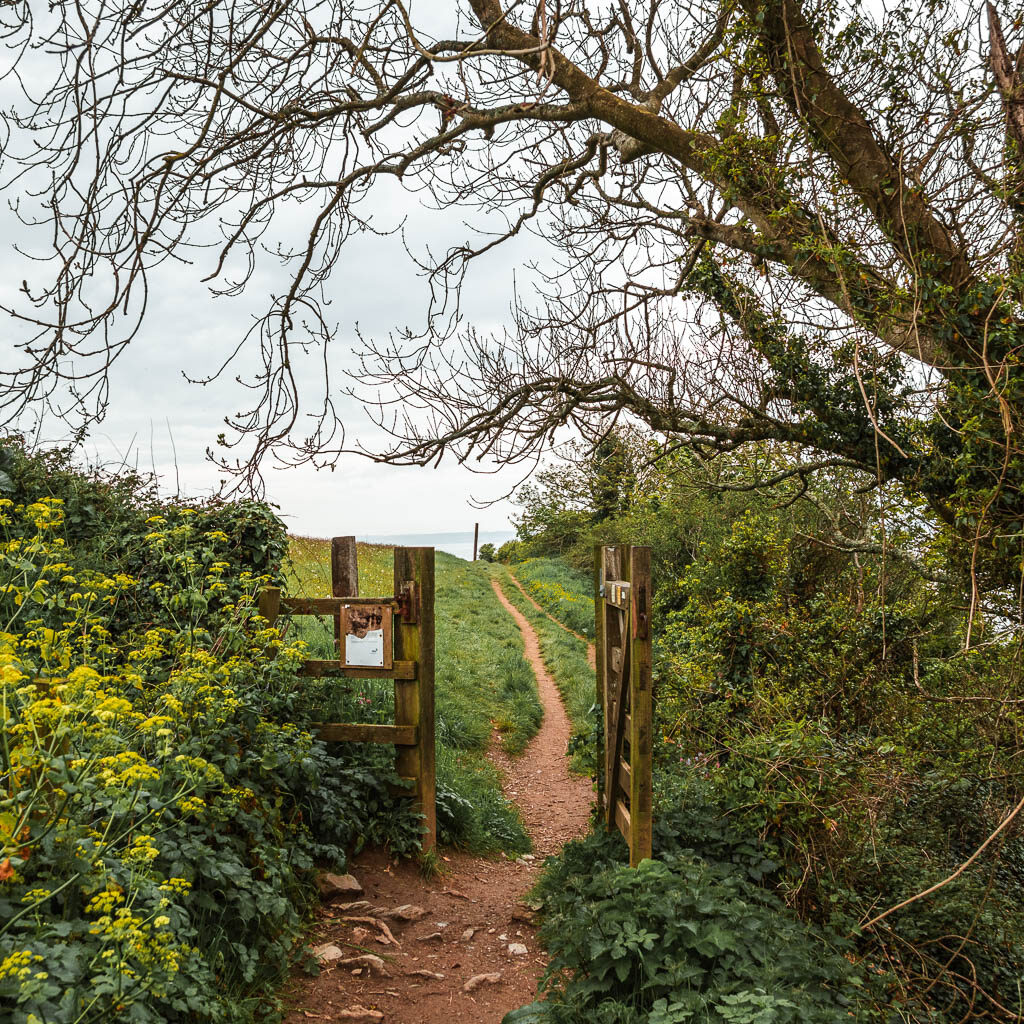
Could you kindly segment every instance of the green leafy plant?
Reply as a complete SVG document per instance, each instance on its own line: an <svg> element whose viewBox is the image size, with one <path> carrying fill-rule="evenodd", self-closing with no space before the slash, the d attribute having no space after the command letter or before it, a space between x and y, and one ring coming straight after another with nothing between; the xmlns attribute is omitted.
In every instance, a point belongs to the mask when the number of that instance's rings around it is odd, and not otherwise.
<svg viewBox="0 0 1024 1024"><path fill-rule="evenodd" d="M48 493L26 503L0 497L0 1008L16 1024L94 1024L121 1019L155 1024L170 1020L234 1024L274 1018L276 987L301 938L305 911L314 895L314 863L343 868L347 852L368 841L387 843L398 853L417 849L421 825L406 803L392 800L387 784L399 782L391 767L352 749L336 754L311 737L299 702L296 670L306 650L269 628L256 615L255 596L276 575L274 560L284 548L284 528L265 505L154 508L148 490L132 505L127 489L76 480L69 470L67 481L95 498L117 496L118 562L95 524L68 527L63 499ZM33 460L21 452L7 462L9 494L35 479ZM97 551L109 562L104 570L95 567ZM87 549L80 559L74 537Z"/></svg>
<svg viewBox="0 0 1024 1024"><path fill-rule="evenodd" d="M619 836L601 831L568 845L561 856L549 862L534 894L543 902L540 936L552 956L543 980L547 1001L529 1012L544 1014L541 1019L564 1024L596 1020L662 1024L739 1022L841 1022L858 1014L861 974L845 959L840 941L807 928L776 897L728 864L719 864L681 851L665 852L633 869L621 863L623 844Z"/></svg>

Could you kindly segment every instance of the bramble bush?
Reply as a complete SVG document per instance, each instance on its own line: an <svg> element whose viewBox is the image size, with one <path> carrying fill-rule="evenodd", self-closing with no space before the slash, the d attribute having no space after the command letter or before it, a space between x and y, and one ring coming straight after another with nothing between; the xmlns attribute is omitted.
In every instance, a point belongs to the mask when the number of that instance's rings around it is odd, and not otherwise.
<svg viewBox="0 0 1024 1024"><path fill-rule="evenodd" d="M348 850L372 838L405 853L419 846L419 821L387 794L394 771L351 752L338 757L310 737L296 699L296 670L305 652L256 617L254 596L271 577L277 552L283 550L283 529L265 506L138 508L134 525L127 501L116 518L122 530L124 567L97 568L88 536L79 562L59 497L45 496L30 502L0 498L0 991L2 1015L16 1024L185 1021L239 1023L274 1017L272 989L297 951L304 911L311 899L314 861L342 868ZM6 489L18 487L6 470Z"/></svg>
<svg viewBox="0 0 1024 1024"><path fill-rule="evenodd" d="M735 826L762 841L780 869L774 884L804 918L859 936L856 952L865 961L893 969L878 1010L899 1006L910 1020L959 1020L980 1013L1019 1011L1024 973L1024 843L1014 827L955 881L861 935L858 928L873 915L941 881L971 856L1021 795L1018 742L1024 722L1016 693L1013 645L993 639L969 652L963 652L963 614L905 568L891 567L881 593L878 561L842 557L802 538L774 512L750 510L690 565L677 585L683 608L666 616L659 647L660 773L666 791L676 785L676 801L692 806L689 783L706 779L701 799Z"/></svg>

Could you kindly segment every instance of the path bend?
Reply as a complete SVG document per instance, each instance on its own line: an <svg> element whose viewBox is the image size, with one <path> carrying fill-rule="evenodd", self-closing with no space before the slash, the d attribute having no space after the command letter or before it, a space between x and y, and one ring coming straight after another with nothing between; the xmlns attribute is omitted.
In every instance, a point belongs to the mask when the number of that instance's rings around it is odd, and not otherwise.
<svg viewBox="0 0 1024 1024"><path fill-rule="evenodd" d="M501 773L503 792L519 808L534 845L533 860L490 860L455 851L443 851L443 876L426 880L412 861L392 862L386 850L368 850L353 860L352 871L362 883L366 905L347 914L384 917L396 907L422 907L423 916L409 924L388 918L398 945L377 946L373 927L352 928L340 906L322 905L312 943L340 943L348 956L359 946L387 959L383 971L328 964L314 980L295 974L286 1024L306 1024L310 1021L380 1024L498 1024L507 1012L532 1001L547 959L523 901L535 881L544 856L557 853L565 842L586 832L592 800L590 780L571 774L566 754L571 727L556 685L542 662L538 637L530 622L511 604L496 581L492 580L497 599L521 629L526 657L535 674L544 715L541 726L520 757L510 757L494 742L488 754ZM498 974L501 979L466 992L464 986L472 977ZM510 953L510 944L520 944L526 952Z"/></svg>

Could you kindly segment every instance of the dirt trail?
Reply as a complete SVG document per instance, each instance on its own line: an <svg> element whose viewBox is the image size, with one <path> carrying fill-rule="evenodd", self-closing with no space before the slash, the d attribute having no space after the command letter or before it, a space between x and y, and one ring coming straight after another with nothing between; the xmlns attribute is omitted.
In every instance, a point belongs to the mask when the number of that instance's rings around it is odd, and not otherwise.
<svg viewBox="0 0 1024 1024"><path fill-rule="evenodd" d="M558 626L579 640L587 645L587 659L591 668L595 668L596 664L595 646L584 636L576 632L557 619L534 599L523 586L517 577L509 570L508 576L526 599L538 610Z"/></svg>
<svg viewBox="0 0 1024 1024"><path fill-rule="evenodd" d="M542 726L521 757L511 759L494 744L489 755L502 773L504 793L518 805L535 848L531 861L488 860L454 852L443 855L443 877L425 880L413 862L393 863L382 850L368 851L355 859L350 869L364 887L365 906L345 911L326 903L320 910L313 943L336 942L349 959L368 951L385 960L384 973L373 967L326 965L316 979L296 973L287 1001L292 1007L286 1023L376 1021L386 1024L498 1024L506 1012L532 1000L546 960L537 940L531 914L521 901L534 882L543 858L586 829L592 798L590 781L570 774L565 753L571 728L555 685L542 662L536 633L522 614L507 600L496 582L492 581L497 597L522 631L526 656L534 670L544 714ZM398 944L380 944L381 931L372 925L342 920L346 916L375 916L408 904L423 909L425 915L411 923L388 917L387 924ZM463 987L472 977L500 974L500 981L485 981L468 994ZM357 1007L371 1012L359 1017L351 1014Z"/></svg>

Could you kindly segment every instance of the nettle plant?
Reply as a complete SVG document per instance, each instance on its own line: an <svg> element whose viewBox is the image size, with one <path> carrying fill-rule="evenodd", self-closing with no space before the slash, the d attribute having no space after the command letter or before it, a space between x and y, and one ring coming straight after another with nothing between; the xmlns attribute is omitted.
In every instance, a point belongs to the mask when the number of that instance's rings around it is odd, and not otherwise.
<svg viewBox="0 0 1024 1024"><path fill-rule="evenodd" d="M0 504L0 892L0 1006L20 1024L130 1020L244 1021L252 1018L296 943L314 856L341 865L357 824L311 833L308 820L319 788L345 775L293 717L296 669L305 653L300 642L287 643L255 615L255 595L268 577L234 569L225 530L203 528L201 513L149 517L144 541L149 550L148 579L77 569L62 535L61 501L48 499L26 505ZM340 792L377 791L387 781L361 777ZM125 627L126 611L148 607L152 618L134 629ZM407 846L415 843L415 823L405 823Z"/></svg>
<svg viewBox="0 0 1024 1024"><path fill-rule="evenodd" d="M673 839L659 851L659 860L644 860L636 870L621 863L623 845L620 836L602 830L567 845L558 859L550 859L534 893L542 903L543 923L539 935L553 956L543 980L548 1001L520 1010L516 1020L560 1024L768 1024L837 1024L859 1017L862 975L844 956L839 940L809 929L758 882L772 865L760 855L735 846L731 862L715 863L684 849Z"/></svg>

